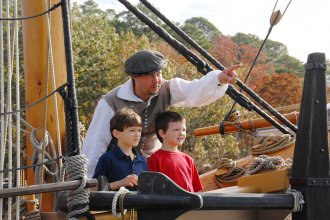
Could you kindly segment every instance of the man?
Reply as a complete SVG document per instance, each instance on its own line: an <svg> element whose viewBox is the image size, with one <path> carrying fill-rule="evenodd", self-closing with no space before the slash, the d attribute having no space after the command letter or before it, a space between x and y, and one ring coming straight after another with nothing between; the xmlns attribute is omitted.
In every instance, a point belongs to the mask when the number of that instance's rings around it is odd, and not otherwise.
<svg viewBox="0 0 330 220"><path fill-rule="evenodd" d="M92 177L99 158L106 150L112 140L111 134L109 130L109 123L115 112L125 107L132 109L142 117L142 136L138 146L143 156L147 158L153 153L160 148L161 144L158 140L154 130L154 123L155 119L158 114L167 110L170 106L193 107L198 107L210 104L223 96L228 86L228 83L232 84L236 83L237 74L233 71L241 65L235 65L230 67L222 72L218 70L212 71L202 78L189 81L178 78L167 80L162 79L162 70L166 65L166 61L163 55L157 51L149 50L142 50L131 56L125 63L125 72L131 77L127 82L114 89L100 99L94 113L92 121L87 132L82 151L88 159L87 170L88 179Z"/></svg>

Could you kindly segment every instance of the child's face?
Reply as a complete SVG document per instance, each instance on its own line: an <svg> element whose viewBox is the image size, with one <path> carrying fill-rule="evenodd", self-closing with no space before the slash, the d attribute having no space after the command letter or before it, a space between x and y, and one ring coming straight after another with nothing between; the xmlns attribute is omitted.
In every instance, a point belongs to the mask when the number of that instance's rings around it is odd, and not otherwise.
<svg viewBox="0 0 330 220"><path fill-rule="evenodd" d="M133 126L135 127L128 127L123 130L125 131L119 132L118 133L118 138L117 136L118 142L122 145L130 147L131 146L137 146L139 142L140 141L142 128L141 127L137 127Z"/></svg>
<svg viewBox="0 0 330 220"><path fill-rule="evenodd" d="M169 147L174 147L181 146L183 143L186 137L186 124L184 119L183 121L175 122L171 122L168 124L168 128L164 134L163 140L163 144Z"/></svg>

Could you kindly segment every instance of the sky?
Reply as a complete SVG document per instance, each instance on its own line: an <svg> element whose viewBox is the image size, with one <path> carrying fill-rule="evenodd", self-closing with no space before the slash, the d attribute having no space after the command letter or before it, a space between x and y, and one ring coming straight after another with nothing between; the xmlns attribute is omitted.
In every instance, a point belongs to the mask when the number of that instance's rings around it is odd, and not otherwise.
<svg viewBox="0 0 330 220"><path fill-rule="evenodd" d="M256 35L261 39L264 39L270 26L269 20L276 2L276 0L147 0L169 19L173 21L182 23L186 20L192 17L204 17L216 26L223 34L232 36L239 32ZM305 63L307 60L308 54L316 52L321 52L326 54L326 59L330 59L330 0L292 0L287 10L279 23L274 27L268 39L275 41L280 42L287 46L289 54ZM114 9L118 12L126 9L118 0L94 0L103 10L108 9ZM278 0L275 10L280 10L282 14L290 0ZM129 0L131 4L135 5L140 1L136 0ZM73 0L80 4L86 0Z"/></svg>

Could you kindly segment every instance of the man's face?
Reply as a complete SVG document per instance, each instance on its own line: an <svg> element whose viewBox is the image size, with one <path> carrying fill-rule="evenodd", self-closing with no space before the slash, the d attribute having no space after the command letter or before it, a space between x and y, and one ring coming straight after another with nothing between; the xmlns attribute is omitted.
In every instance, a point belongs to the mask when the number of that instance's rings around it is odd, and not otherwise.
<svg viewBox="0 0 330 220"><path fill-rule="evenodd" d="M143 99L145 98L149 98L150 96L155 95L158 93L161 86L162 78L162 73L163 72L159 71L152 74L145 75L139 76L135 76L131 77L134 79L134 91L136 95Z"/></svg>

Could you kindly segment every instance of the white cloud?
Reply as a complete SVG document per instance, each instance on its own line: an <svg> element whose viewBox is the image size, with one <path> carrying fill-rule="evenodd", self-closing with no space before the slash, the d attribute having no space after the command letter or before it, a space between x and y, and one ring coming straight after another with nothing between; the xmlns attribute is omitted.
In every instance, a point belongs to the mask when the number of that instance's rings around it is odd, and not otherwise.
<svg viewBox="0 0 330 220"><path fill-rule="evenodd" d="M192 17L204 17L214 24L224 34L233 35L239 32L255 34L262 39L266 36L269 26L269 19L276 1L264 0L206 0L202 1L198 0L148 0L166 16L171 20L181 22ZM305 62L309 53L318 52L326 53L328 60L330 55L330 1L326 0L300 0L298 1L292 1L286 13L280 23L273 28L270 39L283 43L288 47L289 54ZM95 0L102 9L106 9L111 8L117 11L127 10L119 1L113 0ZM279 0L276 9L280 9L282 14L289 0ZM130 0L131 4L137 4L138 0ZM79 2L84 2L84 0L75 0Z"/></svg>

